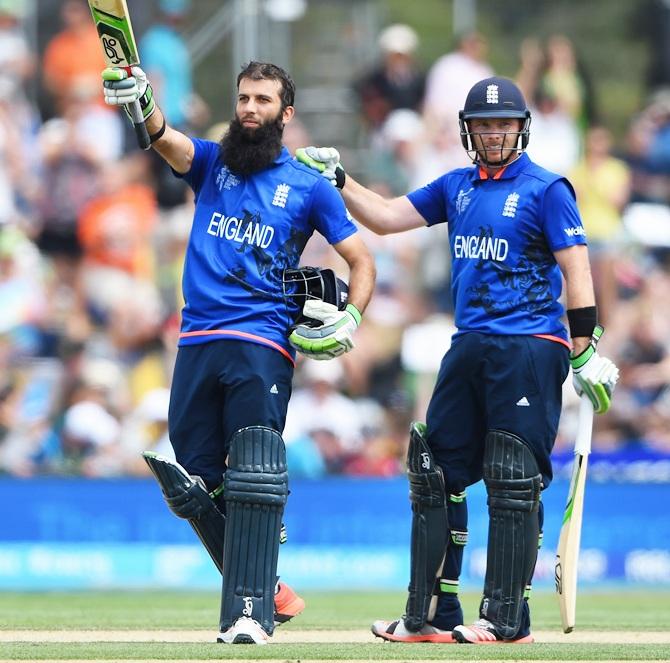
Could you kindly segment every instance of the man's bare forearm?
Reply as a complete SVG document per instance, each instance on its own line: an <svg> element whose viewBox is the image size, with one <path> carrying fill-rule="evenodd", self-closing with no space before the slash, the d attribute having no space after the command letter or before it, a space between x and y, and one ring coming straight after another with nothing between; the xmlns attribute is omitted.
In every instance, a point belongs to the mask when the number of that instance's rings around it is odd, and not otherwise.
<svg viewBox="0 0 670 663"><path fill-rule="evenodd" d="M189 137L167 125L163 134L151 145L171 167L177 172L181 174L185 174L190 170L194 154L193 144ZM157 105L155 112L147 119L146 124L150 136L160 132L165 120L162 111Z"/></svg>

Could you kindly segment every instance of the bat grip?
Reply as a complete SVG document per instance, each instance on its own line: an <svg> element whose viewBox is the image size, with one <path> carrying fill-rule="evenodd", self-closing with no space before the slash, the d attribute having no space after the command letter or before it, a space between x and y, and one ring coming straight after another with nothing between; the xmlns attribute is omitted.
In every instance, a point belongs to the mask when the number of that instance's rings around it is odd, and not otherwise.
<svg viewBox="0 0 670 663"><path fill-rule="evenodd" d="M139 101L136 101L129 105L129 110L133 123L139 147L143 150L148 150L151 146L151 142L149 134L145 124L144 119Z"/></svg>
<svg viewBox="0 0 670 663"><path fill-rule="evenodd" d="M593 423L594 411L592 403L587 396L580 397L580 406L579 410L577 431L574 450L575 454L584 455L588 455L591 450L592 427Z"/></svg>

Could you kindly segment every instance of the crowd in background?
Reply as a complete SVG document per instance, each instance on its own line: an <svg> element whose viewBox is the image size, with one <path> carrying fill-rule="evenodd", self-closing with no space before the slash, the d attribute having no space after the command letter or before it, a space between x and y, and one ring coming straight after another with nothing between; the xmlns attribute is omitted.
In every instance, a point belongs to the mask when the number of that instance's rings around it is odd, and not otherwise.
<svg viewBox="0 0 670 663"><path fill-rule="evenodd" d="M167 426L168 391L179 326L181 264L192 215L191 191L151 153L138 152L126 117L102 104L100 73L105 66L86 2L64 0L61 14L62 28L41 53L33 51L24 29L21 1L0 0L0 473L23 477L47 474L79 474L98 477L147 474L139 452L147 448L170 454ZM614 452L634 446L670 454L670 316L665 308L670 297L670 88L649 90L648 103L631 119L625 137L617 142L600 119L591 80L568 36L557 34L542 42L531 37L520 43L516 78L533 112L528 152L537 163L568 177L575 189L589 242L601 320L607 329L601 347L622 369L611 412L597 419L593 448ZM351 353L329 363L299 359L284 437L292 476L318 477L327 474L390 476L402 473L410 421L423 418L440 360L454 332L447 229L442 227L381 238L361 229L378 262L378 284ZM378 35L379 63L351 80L365 139L365 163L356 164L368 186L386 194L401 195L452 168L469 165L459 135L457 113L472 83L496 73L489 61L485 34L462 34L454 48L424 70L415 59L420 37L409 25L391 25ZM179 28L189 4L184 0L160 0L161 16L139 41L144 65L170 125L218 140L224 128L211 123L206 104L194 93L189 56ZM571 448L574 438L577 398L567 380L557 451ZM327 245L314 237L303 256L303 264L343 268ZM287 128L286 143L291 150L310 142L299 120ZM39 84L50 109L38 108L27 91Z"/></svg>

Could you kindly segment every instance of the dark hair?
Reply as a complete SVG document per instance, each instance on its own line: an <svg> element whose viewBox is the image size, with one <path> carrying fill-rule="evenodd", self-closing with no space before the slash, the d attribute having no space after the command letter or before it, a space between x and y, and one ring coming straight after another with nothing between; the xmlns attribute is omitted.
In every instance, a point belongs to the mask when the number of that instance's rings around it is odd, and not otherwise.
<svg viewBox="0 0 670 663"><path fill-rule="evenodd" d="M285 70L278 66L271 63L251 61L244 66L237 78L237 86L239 90L240 81L245 78L253 80L261 80L266 79L280 81L282 88L280 94L282 106L282 110L288 106L294 106L295 90L295 84L292 78Z"/></svg>

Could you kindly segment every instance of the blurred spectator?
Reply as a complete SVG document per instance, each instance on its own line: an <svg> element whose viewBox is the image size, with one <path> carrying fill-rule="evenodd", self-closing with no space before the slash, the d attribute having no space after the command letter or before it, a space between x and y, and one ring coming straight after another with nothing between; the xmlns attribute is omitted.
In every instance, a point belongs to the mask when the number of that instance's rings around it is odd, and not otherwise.
<svg viewBox="0 0 670 663"><path fill-rule="evenodd" d="M624 230L622 222L622 211L629 201L631 186L630 170L624 162L612 155L613 139L610 131L605 126L595 125L586 132L584 156L568 175L577 195L577 201L588 240L597 301L599 306L599 318L607 328L610 316L617 302L617 286L616 265L624 237Z"/></svg>
<svg viewBox="0 0 670 663"><path fill-rule="evenodd" d="M394 195L400 195L405 191L417 165L417 154L424 137L424 128L421 116L414 111L407 109L399 109L393 111L388 115L379 132L376 140L372 145L371 154L366 166L366 176L372 181L385 184Z"/></svg>
<svg viewBox="0 0 670 663"><path fill-rule="evenodd" d="M62 386L63 374L62 365L56 359L18 360L11 355L12 346L4 335L0 334L0 366L2 370L0 381L0 473L7 472L15 476L28 477L51 472L53 468L50 463L59 448L59 439L52 426L52 419L58 415L58 397Z"/></svg>
<svg viewBox="0 0 670 663"><path fill-rule="evenodd" d="M576 164L579 158L581 143L579 130L575 121L570 115L563 110L554 92L543 83L536 89L535 98L535 106L531 107L532 127L531 137L528 145L527 152L532 159L541 166L551 171L565 176Z"/></svg>
<svg viewBox="0 0 670 663"><path fill-rule="evenodd" d="M116 476L123 474L123 451L120 444L121 428L119 417L123 412L114 412L111 391L122 378L118 368L108 362L97 361L89 364L90 372L82 376L81 382L73 390L63 416L62 428L60 432L60 452L53 464L59 474L82 474L89 477Z"/></svg>
<svg viewBox="0 0 670 663"><path fill-rule="evenodd" d="M312 458L311 469L303 467L303 473L312 474L315 468L322 467L325 472L338 474L343 472L348 459L362 448L364 422L354 401L338 391L344 379L343 365L337 361L318 361L306 359L300 363L300 374L303 380L302 386L293 393L290 402L283 436L286 442L289 460L296 449L290 449L296 443L303 446L303 453ZM305 464L296 460L291 466L293 471L296 465Z"/></svg>
<svg viewBox="0 0 670 663"><path fill-rule="evenodd" d="M522 40L518 52L520 64L514 79L524 95L525 98L530 106L536 105L536 94L542 78L546 65L546 59L544 50L539 39L533 37L529 37Z"/></svg>
<svg viewBox="0 0 670 663"><path fill-rule="evenodd" d="M38 355L41 349L41 332L47 312L46 294L40 271L39 259L33 246L18 229L6 226L0 226L0 309L3 313L0 317L0 334L5 335L5 342L10 344L13 359Z"/></svg>
<svg viewBox="0 0 670 663"><path fill-rule="evenodd" d="M157 219L157 212L155 195L152 189L144 183L129 181L128 174L133 171L117 162L112 162L104 167L102 175L102 192L84 206L80 213L78 225L78 238L83 250L82 276L87 302L103 317L109 315L112 310L123 305L128 292L140 287L142 282L153 283L155 276L152 238Z"/></svg>
<svg viewBox="0 0 670 663"><path fill-rule="evenodd" d="M65 0L61 6L60 15L63 26L62 30L53 37L46 47L42 61L42 83L51 96L54 106L52 110L59 114L64 113L74 86L81 83L95 85L97 89L96 102L104 107L103 97L99 93L101 71L106 67L98 35L87 3L83 0Z"/></svg>
<svg viewBox="0 0 670 663"><path fill-rule="evenodd" d="M115 158L120 153L120 119L117 114L93 103L93 89L81 80L62 101L63 116L49 119L41 128L38 137L42 166L41 186L37 196L37 209L38 215L35 239L40 249L51 261L51 265L55 272L55 280L77 291L79 262L82 251L77 235L77 222L82 209L99 193L102 164L107 160Z"/></svg>
<svg viewBox="0 0 670 663"><path fill-rule="evenodd" d="M411 418L421 421L425 420L426 411L440 366L442 356L450 347L452 336L456 331L452 315L438 314L433 314L421 321L406 326L402 337L401 358L403 367L413 386L413 394L414 410Z"/></svg>
<svg viewBox="0 0 670 663"><path fill-rule="evenodd" d="M417 33L409 26L404 24L393 24L384 29L379 36L378 44L382 60L353 84L359 99L364 122L373 133L379 130L391 112L398 109L408 109L420 112L425 89L425 75L415 60L415 53L419 42Z"/></svg>
<svg viewBox="0 0 670 663"><path fill-rule="evenodd" d="M194 127L202 127L208 118L208 111L203 101L193 90L191 59L186 42L181 32L190 8L190 0L158 0L159 15L138 42L142 61L142 67L151 81L155 93L161 100L161 108L169 125L181 131Z"/></svg>
<svg viewBox="0 0 670 663"><path fill-rule="evenodd" d="M122 423L121 440L125 462L124 467L126 472L132 475L151 476L150 471L140 452L149 450L174 459L174 451L169 440L168 423L169 388L157 388L147 392L136 407L131 411Z"/></svg>
<svg viewBox="0 0 670 663"><path fill-rule="evenodd" d="M161 110L170 126L188 133L191 129L204 127L209 118L209 110L204 102L193 89L191 57L185 40L181 32L190 8L190 0L158 0L159 15L141 38L138 46L142 61L142 67L151 81L155 93L161 100ZM184 204L189 188L182 179L174 177L165 162L152 150L149 155L151 167L156 185L157 200L160 207L167 210Z"/></svg>
<svg viewBox="0 0 670 663"><path fill-rule="evenodd" d="M480 80L494 75L494 69L487 63L488 41L480 32L470 31L458 37L455 49L437 59L428 72L423 110L427 127L438 126L441 130L453 132L454 140L459 140L457 117L463 101L472 86Z"/></svg>
<svg viewBox="0 0 670 663"><path fill-rule="evenodd" d="M15 120L17 109L0 96L0 224L19 223L21 215L18 203L20 198L29 199L34 196L34 182L29 173L24 152L25 145L19 130L19 126Z"/></svg>
<svg viewBox="0 0 670 663"><path fill-rule="evenodd" d="M647 105L631 122L628 133L628 151L627 155L632 172L632 186L631 201L636 202L670 204L670 88L661 88L653 93Z"/></svg>
<svg viewBox="0 0 670 663"><path fill-rule="evenodd" d="M285 125L283 137L283 142L291 154L295 154L295 150L301 147L313 144L310 133L305 125L296 113L289 124ZM211 140L218 142L227 129L229 123L222 123L222 131L216 136L212 136Z"/></svg>
<svg viewBox="0 0 670 663"><path fill-rule="evenodd" d="M409 178L408 189L414 189L429 183L445 172L454 168L467 166L469 162L463 148L459 135L455 135L453 131L447 130L446 126L435 122L432 126L428 127L423 123L423 140L416 144L414 150L414 163Z"/></svg>
<svg viewBox="0 0 670 663"><path fill-rule="evenodd" d="M27 11L25 4L19 0L1 0L0 5L0 99L4 100L12 110L12 115L18 131L22 134L33 129L37 120L36 111L28 100L27 87L34 76L36 71L36 58L29 45L22 22Z"/></svg>
<svg viewBox="0 0 670 663"><path fill-rule="evenodd" d="M669 329L666 312L658 308L659 297L668 292L670 281L668 274L656 269L649 271L638 297L625 307L625 320L619 317L617 325L624 330L624 339L620 344L617 360L621 373L616 402L607 418L610 428L610 436L619 445L625 443L644 444L655 446L659 443L666 445L666 449L670 449L667 432L670 421L668 406L670 379L670 358L667 341Z"/></svg>
<svg viewBox="0 0 670 663"><path fill-rule="evenodd" d="M573 43L566 35L556 34L548 39L546 45L546 65L542 76L541 83L549 93L553 95L562 111L575 121L581 133L596 119L595 101L589 75L575 51Z"/></svg>
<svg viewBox="0 0 670 663"><path fill-rule="evenodd" d="M637 41L646 45L647 58L646 85L651 89L670 83L670 50L668 46L668 35L670 31L670 4L665 0L638 0L630 5L630 24L632 37Z"/></svg>

